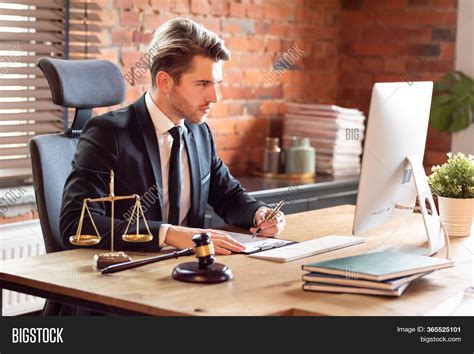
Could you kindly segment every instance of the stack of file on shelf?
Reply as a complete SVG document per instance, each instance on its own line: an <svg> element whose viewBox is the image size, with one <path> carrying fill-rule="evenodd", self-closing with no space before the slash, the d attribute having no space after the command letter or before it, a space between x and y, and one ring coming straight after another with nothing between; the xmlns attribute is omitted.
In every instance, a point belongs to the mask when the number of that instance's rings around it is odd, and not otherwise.
<svg viewBox="0 0 474 354"><path fill-rule="evenodd" d="M365 118L364 113L356 109L343 108L333 105L306 104L300 103L287 103L288 110L284 120L283 142L285 146L289 145L292 136L309 137L312 146L316 149L316 169L318 173L330 174L336 176L356 175L360 173L360 156L362 152L362 142L365 128L364 123Z"/></svg>
<svg viewBox="0 0 474 354"><path fill-rule="evenodd" d="M303 275L303 290L312 291L393 296L401 296L411 282L435 270L454 266L453 260L442 259L396 252L376 252L303 265L303 270L310 272Z"/></svg>

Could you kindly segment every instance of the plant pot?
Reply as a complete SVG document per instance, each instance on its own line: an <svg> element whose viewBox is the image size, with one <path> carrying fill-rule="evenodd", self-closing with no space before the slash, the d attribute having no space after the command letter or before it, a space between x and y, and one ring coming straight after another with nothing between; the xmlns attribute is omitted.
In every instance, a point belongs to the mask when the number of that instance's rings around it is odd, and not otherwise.
<svg viewBox="0 0 474 354"><path fill-rule="evenodd" d="M449 198L438 196L439 204L439 211L440 217L447 230L450 237L463 237L470 236L471 232L473 216L473 211L474 199Z"/></svg>

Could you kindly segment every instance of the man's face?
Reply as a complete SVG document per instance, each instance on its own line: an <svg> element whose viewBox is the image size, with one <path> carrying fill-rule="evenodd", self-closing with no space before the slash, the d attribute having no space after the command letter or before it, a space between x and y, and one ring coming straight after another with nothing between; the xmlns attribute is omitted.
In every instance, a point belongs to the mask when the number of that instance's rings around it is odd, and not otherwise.
<svg viewBox="0 0 474 354"><path fill-rule="evenodd" d="M218 86L222 81L222 61L217 62L212 59L200 56L194 56L191 70L181 76L181 80L179 85L174 84L170 93L170 104L175 114L195 124L200 124L204 122L209 111L213 103L217 102L217 92Z"/></svg>

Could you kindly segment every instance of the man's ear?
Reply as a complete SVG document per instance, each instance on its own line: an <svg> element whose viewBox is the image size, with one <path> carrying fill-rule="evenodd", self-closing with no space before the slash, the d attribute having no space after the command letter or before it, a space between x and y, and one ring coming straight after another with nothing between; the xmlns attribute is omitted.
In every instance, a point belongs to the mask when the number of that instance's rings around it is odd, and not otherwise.
<svg viewBox="0 0 474 354"><path fill-rule="evenodd" d="M173 85L173 80L169 74L164 71L159 71L156 76L155 81L156 86L158 89L160 93L167 94L170 92Z"/></svg>

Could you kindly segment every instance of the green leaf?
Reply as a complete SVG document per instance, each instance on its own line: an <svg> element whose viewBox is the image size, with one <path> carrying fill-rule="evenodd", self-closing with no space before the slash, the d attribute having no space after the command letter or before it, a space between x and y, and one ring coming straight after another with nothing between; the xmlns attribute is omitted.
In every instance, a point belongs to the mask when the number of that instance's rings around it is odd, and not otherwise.
<svg viewBox="0 0 474 354"><path fill-rule="evenodd" d="M433 127L434 128L439 131L447 131L452 123L452 115L453 111L457 105L456 101L446 105L441 106L436 109L432 109L430 116L430 122Z"/></svg>
<svg viewBox="0 0 474 354"><path fill-rule="evenodd" d="M452 114L453 119L449 127L449 131L452 132L457 132L467 128L469 125L469 117L468 112L463 110L458 107L458 108L454 109L454 110Z"/></svg>
<svg viewBox="0 0 474 354"><path fill-rule="evenodd" d="M448 102L453 100L453 97L450 95L446 94L443 94L433 97L432 102L432 108L436 108L443 105Z"/></svg>
<svg viewBox="0 0 474 354"><path fill-rule="evenodd" d="M473 108L469 100L464 100L464 102L455 108L452 114L453 119L451 124L448 131L455 132L460 131L467 128L472 122L473 114Z"/></svg>
<svg viewBox="0 0 474 354"><path fill-rule="evenodd" d="M435 93L440 93L448 90L449 86L445 82L441 81L437 82L436 82L433 87Z"/></svg>
<svg viewBox="0 0 474 354"><path fill-rule="evenodd" d="M462 72L456 71L445 75L441 80L434 85L434 96L432 100L430 116L430 123L435 130L444 131L449 131L453 132L462 130L466 128L473 122L474 100L474 81Z"/></svg>

